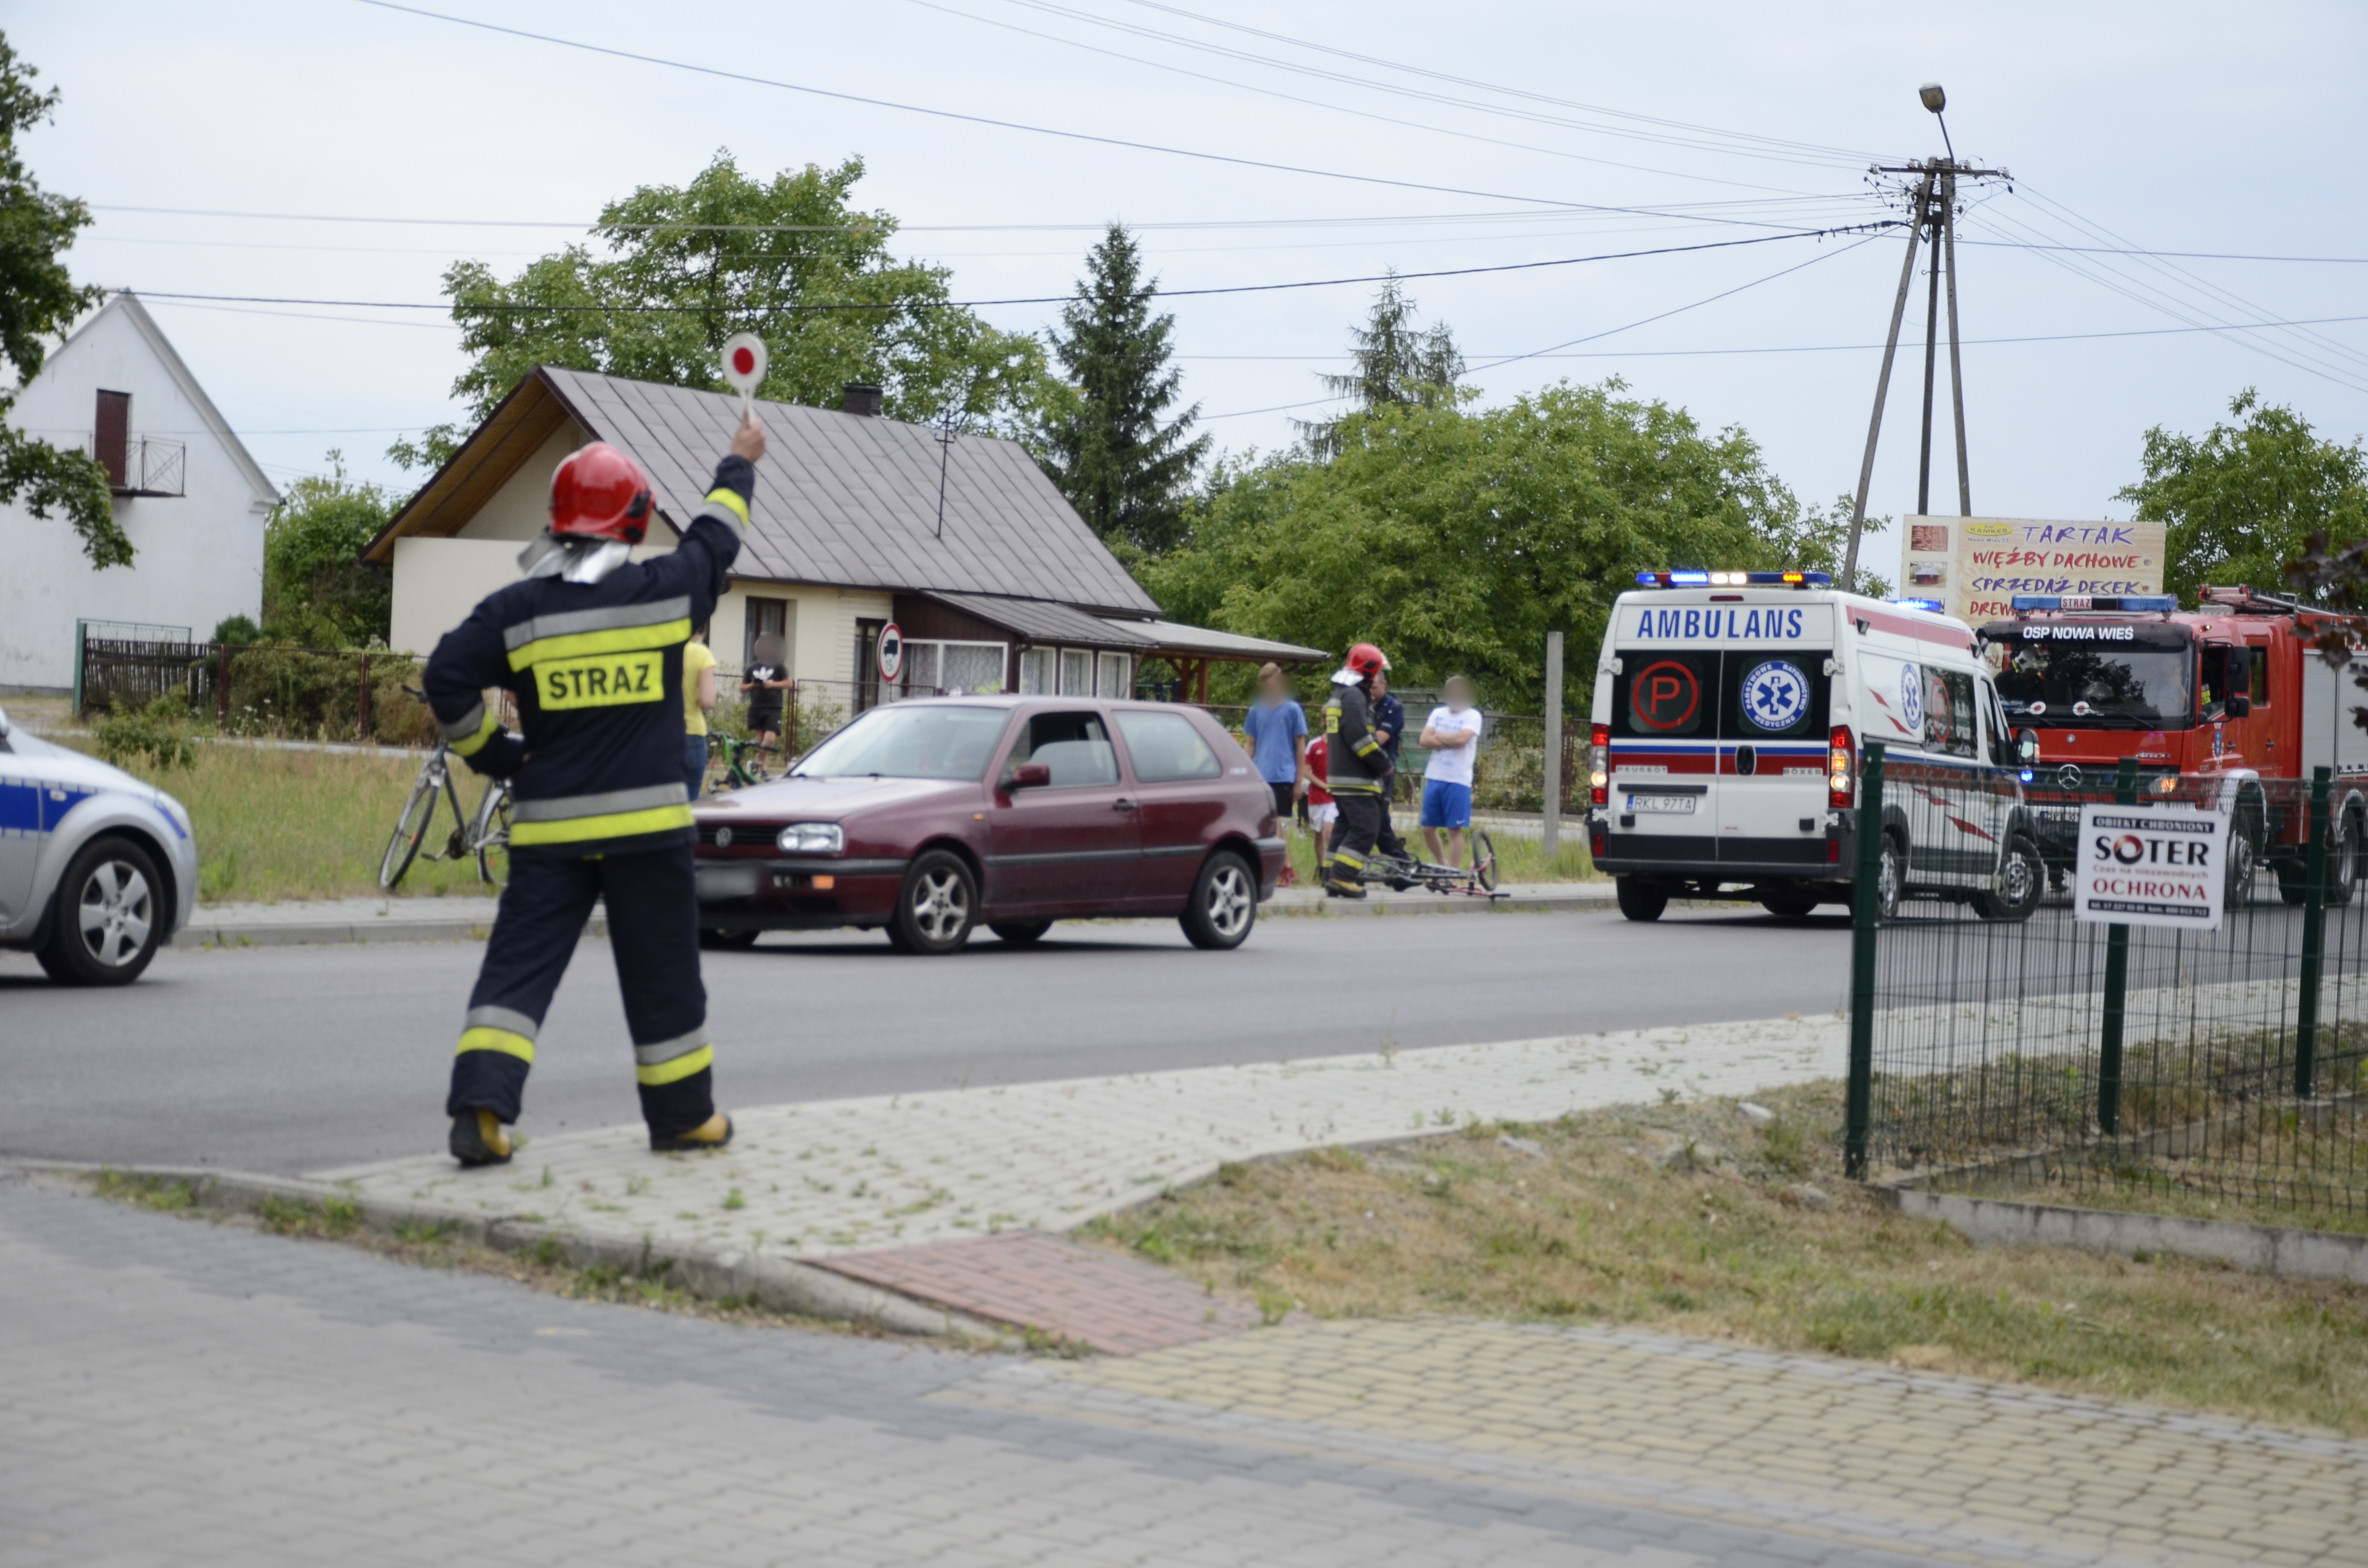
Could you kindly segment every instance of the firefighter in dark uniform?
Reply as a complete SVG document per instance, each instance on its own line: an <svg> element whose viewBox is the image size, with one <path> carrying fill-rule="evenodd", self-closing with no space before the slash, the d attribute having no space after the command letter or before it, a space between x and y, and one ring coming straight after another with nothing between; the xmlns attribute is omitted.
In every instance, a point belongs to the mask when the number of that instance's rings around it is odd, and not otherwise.
<svg viewBox="0 0 2368 1568"><path fill-rule="evenodd" d="M1340 813L1324 877L1326 896L1362 900L1366 868L1384 823L1391 770L1388 756L1374 733L1370 696L1374 678L1389 666L1377 646L1360 642L1349 651L1345 666L1332 676L1333 689L1326 710L1327 784Z"/></svg>
<svg viewBox="0 0 2368 1568"><path fill-rule="evenodd" d="M695 834L683 776L682 654L692 630L709 619L739 549L766 441L762 426L745 415L707 495L671 553L632 562L655 510L653 482L634 460L599 442L571 454L553 474L550 528L519 556L526 579L491 595L436 647L423 682L446 743L480 773L513 780L508 878L460 1037L448 1102L451 1153L466 1166L506 1163L542 1020L597 901L606 901L610 941L634 1051L640 1096L654 1150L697 1150L728 1143L733 1125L713 1105L692 854ZM495 687L514 694L522 735L503 731L484 698Z"/></svg>

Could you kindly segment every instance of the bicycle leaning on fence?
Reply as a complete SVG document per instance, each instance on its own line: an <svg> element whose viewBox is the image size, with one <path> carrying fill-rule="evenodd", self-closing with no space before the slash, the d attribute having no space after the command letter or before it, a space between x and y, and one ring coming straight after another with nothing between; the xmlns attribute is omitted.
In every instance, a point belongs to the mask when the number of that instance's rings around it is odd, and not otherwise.
<svg viewBox="0 0 2368 1568"><path fill-rule="evenodd" d="M506 883L512 801L508 780L489 778L473 815L462 812L450 748L440 739L421 767L385 849L379 880L382 889L395 889L416 859L458 860L473 857L482 881L492 886ZM423 851L440 800L449 802L453 824L438 851ZM417 702L427 701L423 690L407 686L402 688Z"/></svg>

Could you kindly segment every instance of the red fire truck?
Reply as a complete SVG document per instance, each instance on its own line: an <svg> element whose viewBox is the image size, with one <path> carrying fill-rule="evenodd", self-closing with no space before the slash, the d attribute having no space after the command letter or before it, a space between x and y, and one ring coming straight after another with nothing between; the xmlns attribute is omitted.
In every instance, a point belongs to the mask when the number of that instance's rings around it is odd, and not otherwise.
<svg viewBox="0 0 2368 1568"><path fill-rule="evenodd" d="M2338 904L2350 899L2368 841L2368 738L2350 722L2356 695L2311 644L2332 630L2362 645L2368 624L2242 585L2203 588L2199 610L2180 611L2173 597L2015 596L2013 619L1986 623L1977 632L2002 705L2024 747L2027 793L2052 881L2060 885L2073 855L2080 803L2112 789L2120 759L2135 758L2141 793L2193 795L2194 780L2223 780L2220 798L2232 815L2229 888L2241 898L2266 862L2288 903L2304 901L2308 819L2304 790L2273 781L2308 779L2318 766L2335 770L2326 900Z"/></svg>

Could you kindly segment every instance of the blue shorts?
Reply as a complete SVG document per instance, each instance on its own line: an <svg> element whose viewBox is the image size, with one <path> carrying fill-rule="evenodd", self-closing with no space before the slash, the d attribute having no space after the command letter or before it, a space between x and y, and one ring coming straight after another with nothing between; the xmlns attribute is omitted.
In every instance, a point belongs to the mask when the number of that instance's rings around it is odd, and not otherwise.
<svg viewBox="0 0 2368 1568"><path fill-rule="evenodd" d="M1422 797L1419 826L1426 828L1468 828L1471 823L1472 786L1435 779L1426 779Z"/></svg>

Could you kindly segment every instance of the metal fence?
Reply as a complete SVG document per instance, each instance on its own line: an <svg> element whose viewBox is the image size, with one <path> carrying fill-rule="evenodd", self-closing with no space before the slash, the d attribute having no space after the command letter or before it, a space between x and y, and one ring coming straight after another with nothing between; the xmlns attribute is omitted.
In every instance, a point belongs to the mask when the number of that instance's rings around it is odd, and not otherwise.
<svg viewBox="0 0 2368 1568"><path fill-rule="evenodd" d="M1860 820L1888 822L1892 855L1909 845L1906 866L1884 867L1884 835L1861 834L1856 899L1846 1152L1850 1171L1958 1190L2059 1188L2070 1201L2129 1203L2196 1215L2294 1210L2353 1229L2368 1217L2368 1147L2362 1119L2368 1058L2368 895L2357 899L2364 840L2357 800L2322 769L2315 780L2218 781L2122 768L2097 787L2020 790L2014 772L1891 766L1870 746ZM2066 881L2083 804L2135 807L2181 803L2226 814L2236 852L2221 871L2226 906L2217 930L2077 922ZM1894 914L1883 913L1884 876L1905 869L1908 885ZM2044 869L2047 888L2034 902L2021 901L2016 880ZM2009 870L1995 852L1967 846L2001 840Z"/></svg>

